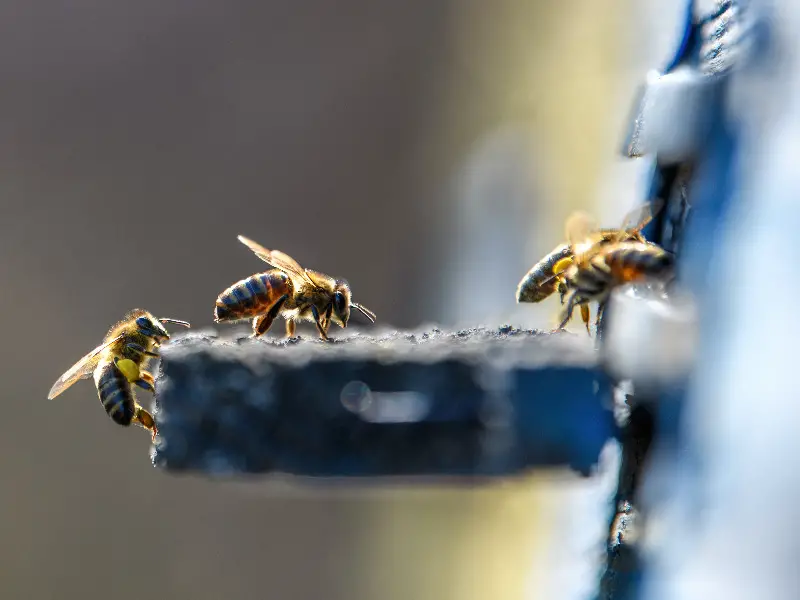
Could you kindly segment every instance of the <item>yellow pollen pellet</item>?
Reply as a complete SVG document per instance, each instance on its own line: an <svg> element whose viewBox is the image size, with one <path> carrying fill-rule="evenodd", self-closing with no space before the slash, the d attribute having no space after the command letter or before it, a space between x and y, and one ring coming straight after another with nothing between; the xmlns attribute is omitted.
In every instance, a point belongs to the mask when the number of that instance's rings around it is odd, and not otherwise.
<svg viewBox="0 0 800 600"><path fill-rule="evenodd" d="M116 362L117 369L118 368L130 383L134 382L140 378L140 370L138 365L133 361L129 359L121 359Z"/></svg>

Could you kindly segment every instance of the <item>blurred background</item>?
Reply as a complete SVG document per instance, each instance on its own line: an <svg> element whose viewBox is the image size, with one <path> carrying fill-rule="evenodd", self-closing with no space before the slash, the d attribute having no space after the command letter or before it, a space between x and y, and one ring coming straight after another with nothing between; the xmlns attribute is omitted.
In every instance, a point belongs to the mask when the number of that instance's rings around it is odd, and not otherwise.
<svg viewBox="0 0 800 600"><path fill-rule="evenodd" d="M592 590L601 561L607 497L613 486L613 467L590 480L554 473L477 487L448 485L312 491L281 483L224 483L165 476L150 466L146 432L118 428L105 416L90 382L81 382L51 404L44 397L55 378L100 340L110 325L135 306L210 327L214 299L227 285L264 267L234 238L239 232L296 257L302 264L350 280L356 298L391 326L502 324L550 328L557 300L534 306L514 305L515 286L529 267L562 240L564 218L578 207L613 225L641 198L646 165L618 157L634 93L648 69L662 65L672 51L683 6L651 1L541 0L349 0L294 3L196 0L41 2L6 1L0 8L0 230L3 331L7 341L0 384L5 411L0 424L0 598L139 598L145 593L167 598L393 599L552 598Z"/></svg>

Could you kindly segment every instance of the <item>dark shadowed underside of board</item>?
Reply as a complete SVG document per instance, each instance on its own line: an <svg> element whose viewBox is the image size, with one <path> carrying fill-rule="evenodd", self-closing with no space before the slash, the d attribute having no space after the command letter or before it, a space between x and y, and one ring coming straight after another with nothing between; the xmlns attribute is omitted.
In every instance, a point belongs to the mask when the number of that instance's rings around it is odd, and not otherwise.
<svg viewBox="0 0 800 600"><path fill-rule="evenodd" d="M472 329L449 333L435 329L426 332L342 335L329 344L309 337L290 340L237 338L221 339L212 334L189 333L165 345L157 382L156 417L160 431L153 455L154 465L165 469L218 475L277 472L311 476L354 477L398 475L498 476L512 474L539 466L565 465L586 473L596 463L602 446L614 432L614 422L597 369L589 340L568 333L548 334L506 326L496 329Z"/></svg>

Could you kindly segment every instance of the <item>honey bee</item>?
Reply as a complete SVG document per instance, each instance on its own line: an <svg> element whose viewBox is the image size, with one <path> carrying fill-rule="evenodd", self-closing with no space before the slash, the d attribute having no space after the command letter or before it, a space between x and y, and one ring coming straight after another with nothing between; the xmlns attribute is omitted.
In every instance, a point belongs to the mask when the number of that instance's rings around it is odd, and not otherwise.
<svg viewBox="0 0 800 600"><path fill-rule="evenodd" d="M277 250L270 250L241 235L237 238L273 269L255 274L232 285L220 294L216 301L214 322L230 322L252 318L253 337L258 337L267 332L276 317L280 314L286 319L286 337L294 337L297 322L305 320L315 322L320 338L329 340L327 333L332 321L345 329L350 317L350 309L354 308L364 315L373 324L377 316L365 307L352 301L350 288L346 282L300 266L293 258Z"/></svg>
<svg viewBox="0 0 800 600"><path fill-rule="evenodd" d="M599 305L596 322L600 320L605 303L614 287L630 282L652 277L662 279L670 279L674 265L674 256L656 244L638 239L630 239L631 232L638 233L652 218L654 213L649 204L630 212L626 219L626 223L616 235L598 242L592 238L591 221L584 213L576 213L568 219L567 230L573 254L570 264L553 277L561 277L565 290L561 300L564 305L558 328L563 329L570 320L575 307L580 307L582 319L589 333L589 302L596 301ZM637 223L631 229L627 224L633 221Z"/></svg>
<svg viewBox="0 0 800 600"><path fill-rule="evenodd" d="M516 293L517 302L536 303L541 302L558 290L563 304L567 290L562 273L569 267L573 260L573 243L561 243L533 266L519 282ZM646 242L641 232L663 205L660 199L646 205L648 209L641 220L632 227L596 229L587 231L583 243L605 245L613 242L628 241ZM591 218L580 213L588 229ZM639 214L643 209L636 209L635 214ZM634 213L625 218L627 222ZM569 239L569 231L566 238Z"/></svg>
<svg viewBox="0 0 800 600"><path fill-rule="evenodd" d="M155 392L153 375L143 369L147 359L160 355L154 350L170 337L163 324L168 323L189 327L189 322L168 318L156 318L144 309L134 309L128 313L108 331L102 344L84 356L58 379L48 393L48 400L54 399L77 381L93 375L100 400L111 419L120 425L126 426L135 423L150 431L154 440L158 431L153 416L136 402L132 383L151 392Z"/></svg>

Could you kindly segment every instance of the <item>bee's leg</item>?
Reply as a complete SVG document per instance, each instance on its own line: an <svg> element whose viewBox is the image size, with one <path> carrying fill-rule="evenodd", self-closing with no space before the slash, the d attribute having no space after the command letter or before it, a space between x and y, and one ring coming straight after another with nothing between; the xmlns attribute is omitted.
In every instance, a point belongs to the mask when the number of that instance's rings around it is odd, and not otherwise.
<svg viewBox="0 0 800 600"><path fill-rule="evenodd" d="M564 330L571 317L577 301L577 293L574 291L572 291L567 299L566 306L561 315L561 320L556 330Z"/></svg>
<svg viewBox="0 0 800 600"><path fill-rule="evenodd" d="M253 321L253 337L259 337L268 331L274 320L280 312L281 309L288 298L288 295L283 295L273 305L268 312L255 318Z"/></svg>
<svg viewBox="0 0 800 600"><path fill-rule="evenodd" d="M589 326L590 316L590 309L588 304L583 304L580 306L581 316L584 323L588 334L591 336L590 325Z"/></svg>
<svg viewBox="0 0 800 600"><path fill-rule="evenodd" d="M148 351L142 346L136 343L131 342L131 343L126 344L126 347L142 354L149 357L159 357L159 353Z"/></svg>
<svg viewBox="0 0 800 600"><path fill-rule="evenodd" d="M595 327L599 330L600 325L604 312L605 307L605 303L600 303L597 310L595 322Z"/></svg>
<svg viewBox="0 0 800 600"><path fill-rule="evenodd" d="M318 309L313 304L311 308L312 312L314 318L317 329L321 338L326 341L329 341L327 334L321 322L321 318Z"/></svg>
<svg viewBox="0 0 800 600"><path fill-rule="evenodd" d="M558 284L558 289L560 296L560 301L563 306L565 301L565 297L568 291L567 285L561 277Z"/></svg>
<svg viewBox="0 0 800 600"><path fill-rule="evenodd" d="M289 338L295 337L296 325L294 319L290 319L286 321L286 337Z"/></svg>
<svg viewBox="0 0 800 600"><path fill-rule="evenodd" d="M149 391L155 394L154 384L154 380L153 375L145 371L140 371L140 375L139 379L135 380L133 383L144 389Z"/></svg>
<svg viewBox="0 0 800 600"><path fill-rule="evenodd" d="M155 421L151 413L143 408L137 403L134 409L134 415L132 421L139 424L144 428L152 433L152 440L154 441L158 431Z"/></svg>
<svg viewBox="0 0 800 600"><path fill-rule="evenodd" d="M331 318L333 306L331 302L327 308L324 317L324 323L323 328L326 334L326 336L331 324Z"/></svg>

